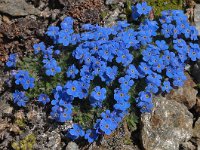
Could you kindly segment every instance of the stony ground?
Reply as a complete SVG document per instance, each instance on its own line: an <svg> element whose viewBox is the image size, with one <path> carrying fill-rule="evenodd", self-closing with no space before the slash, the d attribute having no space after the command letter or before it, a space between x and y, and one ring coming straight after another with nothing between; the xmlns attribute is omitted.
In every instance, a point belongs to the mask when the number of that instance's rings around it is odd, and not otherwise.
<svg viewBox="0 0 200 150"><path fill-rule="evenodd" d="M0 69L0 149L4 150L17 149L21 143L27 150L32 148L38 150L59 150L63 149L70 150L86 149L93 150L106 150L110 149L117 150L179 150L200 150L200 101L199 92L197 87L200 82L200 61L195 64L191 64L189 71L187 73L188 80L182 88L173 90L170 94L163 96L159 95L154 98L155 108L151 114L142 114L141 118L137 126L137 130L131 133L128 128L126 123L122 124L118 130L110 136L103 137L99 142L88 145L84 143L69 142L60 133L61 129L48 119L43 108L33 105L25 110L17 110L13 108L10 92L9 84L5 85L9 79L11 73L3 69ZM71 16L76 19L75 28L79 31L79 25L83 23L87 22L111 25L115 23L115 21L126 17L124 10L125 6L122 0L37 0L0 0L0 68L4 68L3 67L9 53L17 52L20 57L27 55L32 52L32 44L45 38L44 33L47 27L51 24L57 24L67 15ZM200 4L189 1L190 6L187 10L187 14L200 31Z"/></svg>

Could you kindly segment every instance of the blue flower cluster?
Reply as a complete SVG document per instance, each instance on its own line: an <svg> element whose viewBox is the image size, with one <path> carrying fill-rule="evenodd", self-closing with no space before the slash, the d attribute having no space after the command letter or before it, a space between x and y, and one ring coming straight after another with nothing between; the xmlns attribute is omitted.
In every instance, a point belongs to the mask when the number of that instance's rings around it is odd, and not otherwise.
<svg viewBox="0 0 200 150"><path fill-rule="evenodd" d="M16 54L10 54L7 62L6 61L6 66L10 68L13 67L17 66L16 65Z"/></svg>
<svg viewBox="0 0 200 150"><path fill-rule="evenodd" d="M183 86L185 79L186 81L186 77L184 74L184 70L186 63L189 57L193 62L200 58L200 49L199 44L195 44L194 41L197 40L198 33L195 27L189 25L187 18L184 13L180 10L168 10L162 12L161 20L159 18L159 22L151 21L152 28L150 28L145 30L155 34L151 36L154 36L159 33L162 37L166 40L156 40L155 43L146 45L145 49L142 52L143 60L144 61L140 63L139 68L140 76L146 77L146 81L147 85L145 91L140 92L137 99L138 105L141 109L141 112L150 112L153 106L151 99L152 99L152 93L155 94L160 92L160 91L169 93L174 87ZM159 28L160 32L159 32L157 27L158 25L162 28ZM145 28L145 23L141 25ZM192 40L193 42L187 42Z"/></svg>
<svg viewBox="0 0 200 150"><path fill-rule="evenodd" d="M64 86L57 86L53 92L54 96L54 100L51 101L52 108L51 115L57 122L65 122L72 119L72 110L73 108L72 103L76 98L81 99L85 99L89 96L89 101L92 107L97 108L104 108L103 103L107 97L107 89L100 86L94 87L90 93L90 90L92 81L97 77L108 86L111 86L117 78L119 71L118 72L119 67L124 69L130 65L133 60L133 56L129 50L131 48L137 49L139 42L136 38L136 33L133 29L129 29L130 24L125 21L119 21L117 25L113 27L103 27L96 25L86 24L82 26L84 32L80 34L74 33L72 23L73 23L72 18L68 17L61 23L61 28L52 26L48 28L47 35L51 37L55 44L62 44L65 46L78 44L77 48L72 52L72 56L79 62L79 68L74 64L68 67L66 74L69 79ZM124 77L119 78L120 87L115 89L114 97L115 99L114 111L105 110L101 115L101 119L99 118L92 129L88 129L85 133L80 125L74 124L73 128L68 131L67 136L73 139L77 139L79 137L83 137L92 143L101 134L105 134L110 135L116 128L127 112L127 110L130 106L129 97L130 99L129 92L134 83L133 79L137 78L128 70ZM115 61L116 65L111 65Z"/></svg>
<svg viewBox="0 0 200 150"><path fill-rule="evenodd" d="M78 99L82 101L89 101L90 105L93 109L100 108L103 112L100 113L95 123L91 129L83 129L79 124L74 123L72 128L68 130L66 135L73 140L83 137L89 142L93 142L101 135L109 135L115 130L126 115L131 105L130 100L131 96L130 92L133 86L137 86L136 82L143 81L141 87L144 86L143 90L139 92L138 97L136 97L136 103L141 112L149 112L153 109L152 96L161 92L168 93L175 87L183 86L185 80L184 69L188 60L195 61L200 58L200 46L196 43L198 33L195 27L189 25L187 18L181 10L175 10L163 11L162 15L158 21L148 19L148 15L152 9L146 2L141 2L132 7L132 14L133 20L143 20L134 30L127 21L118 21L113 27L104 27L97 25L85 24L82 26L83 32L79 33L75 33L73 29L73 18L67 17L61 22L60 27L56 26L50 26L46 33L53 41L55 45L64 45L64 51L66 46L76 46L75 50L71 53L76 63L69 66L66 72L67 81L61 85L57 85L53 91L53 101L45 94L39 94L38 101L45 105L51 101L51 109L50 116L58 122L64 123L73 119L73 105ZM61 55L62 51L56 49L52 46L46 48L45 44L42 42L34 45L34 51L35 55L42 54L45 72L47 76L53 76L61 72L61 68L58 64L55 56ZM34 86L34 79L30 77L27 72L20 70L15 76L16 84L21 84L25 90ZM16 92L14 99L15 102L19 102L18 96L25 100L27 100L21 92ZM105 102L112 102L113 106L112 111L104 106ZM23 107L26 103L19 103ZM109 96L111 92L114 96ZM111 88L114 91L110 92Z"/></svg>
<svg viewBox="0 0 200 150"><path fill-rule="evenodd" d="M51 102L52 107L51 111L50 115L51 113L52 119L53 117L56 121L60 122L64 122L68 121L72 119L72 108L73 108L72 104L71 104L74 98L74 97L68 94L67 90L68 90L66 86L62 87L63 86L57 86L55 90L54 88L53 95L54 93L54 98ZM75 87L70 87L73 88Z"/></svg>
<svg viewBox="0 0 200 150"><path fill-rule="evenodd" d="M16 90L15 91L13 94L13 99L14 103L21 107L25 107L28 100L28 98L25 94L25 92L21 92Z"/></svg>
<svg viewBox="0 0 200 150"><path fill-rule="evenodd" d="M41 53L43 56L43 61L42 61L44 65L45 72L47 76L55 76L56 74L61 72L61 68L62 67L58 66L57 61L53 57L54 55L58 55L60 54L60 50L57 50L53 51L54 46L51 46L47 48L46 47L44 43L42 42L41 42L37 44L34 44L33 49L34 47L34 53L37 54Z"/></svg>
<svg viewBox="0 0 200 150"><path fill-rule="evenodd" d="M24 70L19 70L15 73L13 73L14 79L15 77L15 84L17 85L21 85L24 90L26 90L34 88L34 85L35 79L29 75L29 72ZM25 107L26 104L28 100L28 98L25 94L25 91L21 91L15 90L15 92L13 94L13 99L14 103L21 107Z"/></svg>
<svg viewBox="0 0 200 150"><path fill-rule="evenodd" d="M22 85L23 89L26 90L30 88L34 88L34 83L35 79L29 75L28 71L23 70L19 70L15 75L14 78L15 76L15 84L18 85Z"/></svg>

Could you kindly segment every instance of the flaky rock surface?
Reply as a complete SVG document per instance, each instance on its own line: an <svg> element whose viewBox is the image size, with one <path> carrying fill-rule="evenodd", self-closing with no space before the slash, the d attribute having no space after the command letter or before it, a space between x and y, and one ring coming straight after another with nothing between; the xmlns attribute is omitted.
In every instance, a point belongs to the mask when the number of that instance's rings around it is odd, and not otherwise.
<svg viewBox="0 0 200 150"><path fill-rule="evenodd" d="M171 93L167 95L167 99L172 100L174 100L185 105L188 109L191 109L196 103L197 95L198 91L195 89L194 88L196 85L192 78L187 74L186 73L187 79L183 87L179 87L178 89L175 89L170 92Z"/></svg>
<svg viewBox="0 0 200 150"><path fill-rule="evenodd" d="M25 16L30 14L35 15L39 15L40 13L40 11L31 5L30 5L24 0L1 0L0 3L0 12L11 15L12 16L18 17L19 16Z"/></svg>
<svg viewBox="0 0 200 150"><path fill-rule="evenodd" d="M141 121L142 127L141 131L141 135L143 146L146 150L177 150L179 149L179 145L184 142L189 140L192 136L192 132L193 116L188 110L187 107L173 100L169 100L163 97L155 97L154 100L155 107L151 114L142 114Z"/></svg>

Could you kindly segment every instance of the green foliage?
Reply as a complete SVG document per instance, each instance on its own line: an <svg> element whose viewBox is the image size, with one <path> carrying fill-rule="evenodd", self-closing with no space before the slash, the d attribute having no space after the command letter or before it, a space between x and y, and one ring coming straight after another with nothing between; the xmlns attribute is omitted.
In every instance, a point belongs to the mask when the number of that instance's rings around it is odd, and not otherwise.
<svg viewBox="0 0 200 150"><path fill-rule="evenodd" d="M148 0L147 2L151 7L152 5L153 11L154 9L155 16L159 16L162 11L165 10L179 9L183 9L183 1L185 0Z"/></svg>
<svg viewBox="0 0 200 150"><path fill-rule="evenodd" d="M108 16L108 12L106 11L102 11L100 15L103 20Z"/></svg>
<svg viewBox="0 0 200 150"><path fill-rule="evenodd" d="M36 141L36 138L34 134L30 134L26 136L23 140L11 143L13 144L11 145L14 150L32 150L34 145Z"/></svg>
<svg viewBox="0 0 200 150"><path fill-rule="evenodd" d="M131 6L132 6L132 2L130 0L126 0L126 15L131 15L132 11Z"/></svg>
<svg viewBox="0 0 200 150"><path fill-rule="evenodd" d="M50 77L46 76L44 70L41 57L37 57L34 55L27 56L22 59L22 60L18 62L17 67L18 67L22 70L26 70L29 71L30 75L35 78L35 86L33 89L29 89L26 93L27 96L31 99L38 97L39 94L44 93L50 95L51 95L53 88L55 88L57 84L58 85L62 85L66 83L66 80L65 73L67 69L68 65L65 64L68 64L69 52L65 52L66 54L61 55L59 59L57 61L59 66L61 66L62 70L62 72L52 77Z"/></svg>
<svg viewBox="0 0 200 150"><path fill-rule="evenodd" d="M126 121L130 132L132 132L136 130L137 129L137 125L139 117L135 115L137 114L134 113L132 112L126 117Z"/></svg>
<svg viewBox="0 0 200 150"><path fill-rule="evenodd" d="M19 127L21 128L25 128L26 124L24 119L19 119L19 118L15 120L15 124Z"/></svg>

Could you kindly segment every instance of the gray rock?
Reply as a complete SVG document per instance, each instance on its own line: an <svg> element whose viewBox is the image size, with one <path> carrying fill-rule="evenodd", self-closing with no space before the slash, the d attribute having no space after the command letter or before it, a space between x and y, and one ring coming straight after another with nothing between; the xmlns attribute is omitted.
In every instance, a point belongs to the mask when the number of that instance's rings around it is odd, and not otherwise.
<svg viewBox="0 0 200 150"><path fill-rule="evenodd" d="M61 138L60 134L58 130L55 130L51 132L47 132L43 133L37 135L37 146L36 144L35 149L40 150L58 150L62 149L62 145Z"/></svg>
<svg viewBox="0 0 200 150"><path fill-rule="evenodd" d="M198 91L195 89L196 85L196 84L191 77L191 76L186 73L187 79L184 84L184 86L177 89L172 90L166 97L170 100L174 100L185 105L188 109L191 109L196 103L197 95Z"/></svg>
<svg viewBox="0 0 200 150"><path fill-rule="evenodd" d="M194 20L196 27L199 32L199 36L200 34L200 4L196 4L194 11Z"/></svg>
<svg viewBox="0 0 200 150"><path fill-rule="evenodd" d="M184 142L189 140L192 136L192 132L193 116L187 109L187 107L175 101L166 99L167 98L161 97L155 97L154 99L154 103L155 107L151 114L147 113L146 114L142 114L141 121L142 127L141 131L141 135L143 146L145 149L150 150L177 150L179 149L179 145Z"/></svg>
<svg viewBox="0 0 200 150"><path fill-rule="evenodd" d="M198 138L200 141L200 117L195 123L195 125L193 131L193 137Z"/></svg>
<svg viewBox="0 0 200 150"><path fill-rule="evenodd" d="M40 13L40 11L31 5L25 2L25 0L1 0L0 3L0 12L3 13L8 14L12 16L25 16L30 14L35 15L39 15Z"/></svg>
<svg viewBox="0 0 200 150"><path fill-rule="evenodd" d="M106 5L110 5L117 4L121 2L125 2L127 0L106 0L105 4L106 2Z"/></svg>
<svg viewBox="0 0 200 150"><path fill-rule="evenodd" d="M117 20L118 20L118 17L120 13L120 11L117 7L113 12L111 12L109 16L105 21L105 26L111 26L115 25Z"/></svg>
<svg viewBox="0 0 200 150"><path fill-rule="evenodd" d="M78 145L74 142L69 142L66 148L66 150L79 150L79 149Z"/></svg>
<svg viewBox="0 0 200 150"><path fill-rule="evenodd" d="M192 65L191 71L192 75L199 84L200 82L200 60L198 60L194 65L193 67Z"/></svg>

